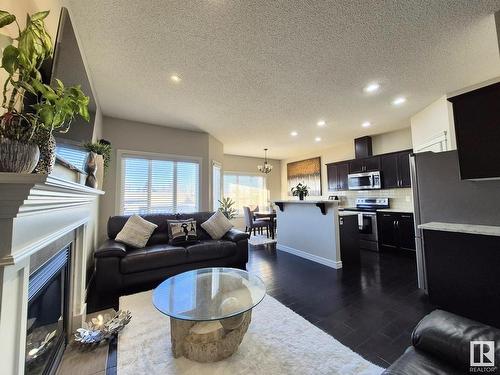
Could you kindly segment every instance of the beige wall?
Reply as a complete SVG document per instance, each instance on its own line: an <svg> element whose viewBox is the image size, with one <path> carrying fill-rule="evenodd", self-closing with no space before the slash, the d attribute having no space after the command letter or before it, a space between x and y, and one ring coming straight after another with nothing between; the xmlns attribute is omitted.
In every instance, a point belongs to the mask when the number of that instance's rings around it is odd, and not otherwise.
<svg viewBox="0 0 500 375"><path fill-rule="evenodd" d="M123 150L194 157L201 158L201 189L200 210L209 210L211 203L210 181L211 157L218 158L222 157L222 144L214 138L205 133L184 130L120 119L104 116L103 121L102 137L111 142L113 149L113 156L110 167L105 178L103 189L107 192L101 200L100 215L100 228L99 235L100 239L105 238L107 217L118 214L119 209L116 205L117 194L119 183L116 179L119 166L117 158L117 150Z"/></svg>
<svg viewBox="0 0 500 375"><path fill-rule="evenodd" d="M411 134L412 140L415 150L417 150L422 146L446 131L448 140L448 149L456 149L456 145L454 127L452 107L451 103L447 101L446 96L443 96L413 116L411 118Z"/></svg>
<svg viewBox="0 0 500 375"><path fill-rule="evenodd" d="M223 163L224 157L223 148L223 144L213 136L209 135L209 154L208 156L209 160L208 164L209 172L208 170L209 180L209 186L208 184L210 198L209 203L209 210L214 210L213 203L213 178L212 167L213 163L218 163L222 165L222 173L224 168Z"/></svg>
<svg viewBox="0 0 500 375"><path fill-rule="evenodd" d="M399 130L383 134L377 135L372 137L372 142L373 154L375 155L398 151L412 148L412 139L410 126Z"/></svg>

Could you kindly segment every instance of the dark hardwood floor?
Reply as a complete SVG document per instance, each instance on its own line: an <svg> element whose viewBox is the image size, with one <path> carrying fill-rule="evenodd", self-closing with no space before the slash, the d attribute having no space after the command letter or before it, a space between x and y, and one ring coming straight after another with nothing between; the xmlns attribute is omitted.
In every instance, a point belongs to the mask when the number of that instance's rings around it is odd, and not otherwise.
<svg viewBox="0 0 500 375"><path fill-rule="evenodd" d="M367 359L381 366L386 367L399 357L410 344L410 336L414 327L422 317L434 309L424 294L417 287L416 265L414 257L392 254L381 254L362 250L361 264L336 270L275 249L273 244L263 246L250 246L248 270L260 276L266 284L268 293L279 301Z"/></svg>
<svg viewBox="0 0 500 375"><path fill-rule="evenodd" d="M274 245L249 246L249 255L248 270L260 276L267 285L267 293L365 358L382 367L386 367L399 357L410 344L410 336L414 327L422 317L434 309L423 292L417 288L416 264L414 257L401 255L361 251L361 264L336 270L308 260L277 250ZM116 306L118 299L100 298L92 292L89 296L93 310ZM110 344L107 375L116 375L116 341Z"/></svg>

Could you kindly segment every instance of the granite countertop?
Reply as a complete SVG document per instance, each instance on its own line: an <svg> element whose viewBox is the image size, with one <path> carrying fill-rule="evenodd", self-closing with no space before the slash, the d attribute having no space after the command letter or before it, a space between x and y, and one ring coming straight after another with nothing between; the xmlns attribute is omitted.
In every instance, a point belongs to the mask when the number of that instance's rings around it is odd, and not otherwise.
<svg viewBox="0 0 500 375"><path fill-rule="evenodd" d="M340 201L336 200L290 200L279 200L274 202L275 203L286 203L309 204L325 203L336 204L338 205Z"/></svg>
<svg viewBox="0 0 500 375"><path fill-rule="evenodd" d="M358 212L350 211L339 211L338 213L340 217L347 216L357 216L358 214Z"/></svg>
<svg viewBox="0 0 500 375"><path fill-rule="evenodd" d="M405 213L408 213L413 214L413 209L402 209L392 208L388 208L386 209L377 209L377 211L384 212Z"/></svg>
<svg viewBox="0 0 500 375"><path fill-rule="evenodd" d="M425 223L418 226L419 229L441 231L462 233L483 235L496 236L500 236L500 226L490 226L484 225L464 224L453 223L437 222L428 222L430 223Z"/></svg>

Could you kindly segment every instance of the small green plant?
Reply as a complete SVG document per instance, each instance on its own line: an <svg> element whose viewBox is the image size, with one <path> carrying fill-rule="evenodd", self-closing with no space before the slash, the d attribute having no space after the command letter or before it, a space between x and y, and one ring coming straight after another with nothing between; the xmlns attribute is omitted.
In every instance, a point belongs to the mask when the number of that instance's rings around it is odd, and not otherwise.
<svg viewBox="0 0 500 375"><path fill-rule="evenodd" d="M3 52L2 59L2 68L9 74L3 86L3 99L2 106L5 112L0 117L0 136L25 143L30 143L36 132L43 131L52 133L56 129L61 132L67 132L74 117L78 115L88 122L90 118L88 110L89 98L84 94L79 86L65 87L61 81L56 80L57 87L53 88L43 83L40 71L43 62L52 56L53 50L52 40L45 27L44 19L48 16L49 10L28 15L25 29L21 29L15 15L14 15L0 9L0 29L15 22L18 30L18 37L14 38L15 43L6 47ZM29 95L36 101L28 110L24 109L25 95Z"/></svg>
<svg viewBox="0 0 500 375"><path fill-rule="evenodd" d="M112 150L112 148L110 144L106 142L102 142L100 139L98 142L92 142L90 141L83 144L83 147L89 152L94 152L99 155L103 155L104 167L104 171L106 172L108 170L111 158Z"/></svg>
<svg viewBox="0 0 500 375"><path fill-rule="evenodd" d="M237 210L233 207L235 203L231 198L227 197L217 201L220 203L219 211L223 213L226 218L230 220L236 218L237 214Z"/></svg>
<svg viewBox="0 0 500 375"><path fill-rule="evenodd" d="M300 183L293 187L292 186L291 190L293 196L298 196L300 200L302 200L307 196L309 192L309 188L307 185Z"/></svg>

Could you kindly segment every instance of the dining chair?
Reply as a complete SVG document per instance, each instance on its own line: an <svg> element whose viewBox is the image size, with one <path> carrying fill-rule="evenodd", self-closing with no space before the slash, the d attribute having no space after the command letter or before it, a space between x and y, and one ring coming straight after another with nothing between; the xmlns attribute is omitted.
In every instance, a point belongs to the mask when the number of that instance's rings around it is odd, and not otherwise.
<svg viewBox="0 0 500 375"><path fill-rule="evenodd" d="M248 206L244 206L243 208L246 228L245 227L245 232L247 232L251 235L253 229L253 234L256 235L258 229L260 234L262 234L262 229L266 228L266 233L268 238L269 236L269 223L265 221L261 221L257 220L254 219L252 210Z"/></svg>

